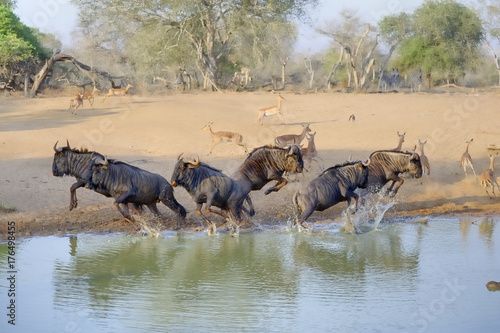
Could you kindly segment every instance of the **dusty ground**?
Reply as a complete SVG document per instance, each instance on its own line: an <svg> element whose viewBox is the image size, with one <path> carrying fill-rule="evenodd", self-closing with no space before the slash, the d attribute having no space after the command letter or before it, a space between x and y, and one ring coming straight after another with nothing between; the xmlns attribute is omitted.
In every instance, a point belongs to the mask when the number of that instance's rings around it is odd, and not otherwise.
<svg viewBox="0 0 500 333"><path fill-rule="evenodd" d="M397 217L440 215L498 215L500 211L500 198L490 198L471 175L467 180L458 163L465 147L464 140L474 138L470 151L478 174L489 167L487 144L500 144L499 115L500 93L493 91L454 90L410 94L406 93L364 94L329 93L307 94L281 93L287 99L283 104L285 124L280 126L277 120L268 119L263 126L254 123L259 108L276 104L278 95L270 93L180 93L156 96L111 97L104 102L98 96L92 109L86 100L83 108L75 115L67 109L70 97L41 97L28 99L12 96L0 97L0 206L14 209L14 212L0 212L1 238L5 239L7 222L14 220L18 237L24 236L94 232L135 231L136 227L125 221L113 206L113 200L86 189L76 190L80 206L69 212L69 188L74 182L74 177L55 178L51 172L54 142L65 144L67 138L72 147L85 147L170 178L178 154L198 154L203 161L229 174L233 173L246 157L243 148L229 143L220 144L209 157L210 136L200 129L211 120L214 131L225 130L241 133L250 149L271 143L275 136L287 133L300 133L303 123L309 123L312 130L316 132L316 143L320 157L307 174L289 177L294 180L279 192L264 196L263 191L251 193L257 213L253 221L261 223L285 223L292 211L290 199L294 191L303 183L317 176L322 169L352 159L365 159L375 150L396 148L398 141L397 131L407 134L402 149L411 151L418 140L428 140L424 150L431 163L431 174L420 179L407 178L397 197L398 203L389 210L389 215ZM201 225L192 200L184 189L176 188L175 195L189 212L185 223L187 229ZM309 218L311 222L339 218L346 203L342 203L323 212L316 212ZM174 228L175 216L167 207L158 205L164 217L161 228ZM357 119L353 122L347 121L352 113ZM140 219L149 220L152 216L147 214Z"/></svg>

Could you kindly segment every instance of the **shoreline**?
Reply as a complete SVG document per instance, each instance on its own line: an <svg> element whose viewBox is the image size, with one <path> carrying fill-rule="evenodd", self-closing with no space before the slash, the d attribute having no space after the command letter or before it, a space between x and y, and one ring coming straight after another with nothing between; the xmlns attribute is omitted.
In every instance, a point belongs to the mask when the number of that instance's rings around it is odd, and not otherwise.
<svg viewBox="0 0 500 333"><path fill-rule="evenodd" d="M15 208L15 213L0 212L0 229L7 230L8 221L15 221L20 237L96 232L122 231L135 232L113 206L113 200L85 189L76 190L80 206L69 212L69 188L76 181L72 176L54 177L51 171L55 142L64 145L67 139L73 148L87 148L169 178L180 153L198 155L202 161L228 175L232 174L246 158L243 148L231 143L221 143L208 155L212 138L202 128L211 121L214 131L233 131L241 134L249 150L272 143L276 135L301 133L304 124L310 124L320 158L309 167L309 172L299 175L288 175L289 183L277 193L265 196L263 190L250 193L257 212L252 221L274 225L285 223L292 212L291 197L298 188L318 175L322 170L349 160L366 160L372 151L396 148L398 141L397 132L406 134L403 150L412 151L419 141L427 140L426 153L431 165L431 174L418 179L407 178L395 198L398 203L386 213L386 217L401 218L443 216L500 216L500 197L489 197L473 175L466 176L460 166L460 158L465 148L465 140L475 139L469 148L478 175L489 167L488 146L500 144L497 109L500 104L500 93L490 91L473 94L455 93L343 94L339 93L298 94L282 91L287 101L283 103L285 124L267 118L263 125L254 124L259 108L276 103L276 94L263 92L243 93L174 93L161 96L137 96L108 98L104 103L97 99L93 110L86 103L76 116L67 110L69 97L41 97L30 99L0 97L0 144L2 151L0 158L0 204ZM184 189L176 189L175 197L188 211L186 230L199 228L201 221L196 214L194 202ZM322 212L314 212L307 221L338 220L346 204L340 203ZM166 229L174 229L175 218L170 210L160 204L158 208L164 217ZM356 121L348 121L353 113Z"/></svg>

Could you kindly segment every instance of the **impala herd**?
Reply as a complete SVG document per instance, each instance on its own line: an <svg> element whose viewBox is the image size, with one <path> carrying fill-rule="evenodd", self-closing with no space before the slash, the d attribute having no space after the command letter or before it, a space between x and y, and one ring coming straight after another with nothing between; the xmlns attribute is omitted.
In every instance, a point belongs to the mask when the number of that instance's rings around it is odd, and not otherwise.
<svg viewBox="0 0 500 333"><path fill-rule="evenodd" d="M93 109L94 98L94 94L95 95L101 91L93 85L93 90L89 92L82 91L82 93L78 93L70 100L70 104L69 109L73 110L72 113L76 115L76 111L79 107L83 107L83 101L88 100ZM129 90L134 85L129 84L124 88L116 88L114 87L109 89L108 92L104 95L103 102L105 101L107 97L114 96L124 96L128 94Z"/></svg>
<svg viewBox="0 0 500 333"><path fill-rule="evenodd" d="M318 162L317 158L319 158L314 139L316 132L312 133L310 128L310 124L302 124L303 130L297 134L287 134L278 136L273 140L273 145L277 147L286 147L292 145L298 145L305 161L311 166L312 161ZM477 180L489 196L488 189L491 189L492 194L496 196L495 185L500 192L500 187L497 182L494 172L494 164L495 154L489 154L490 162L489 168L481 173L478 177L473 165L472 159L469 153L469 145L473 142L473 138L465 141L465 149L459 161L467 179L468 175L467 169L471 170ZM213 131L212 126L214 122L210 122L201 128L210 135L211 141L210 149L207 155L211 155L215 147L224 142L234 143L244 149L245 154L249 153L247 145L244 141L242 135L238 133L229 131ZM282 106L282 102L287 100L281 94L277 94L277 104L258 109L255 124L265 125L263 121L267 118L278 118L281 124L285 124ZM101 91L94 86L92 91L79 93L74 96L70 101L70 108L75 115L78 108L83 108L83 101L88 100L92 108L94 103L94 96ZM104 102L108 97L115 96L126 96L134 85L128 84L124 87L116 87L113 85L104 96L102 100ZM428 158L424 152L424 145L428 142L426 141L417 140L423 173L430 176L430 167ZM391 151L401 152L405 137L406 132L401 133L397 130L398 140L398 146ZM351 115L348 121L355 121L355 116ZM301 143L306 139L307 143L306 147ZM415 153L417 149L417 144L412 151Z"/></svg>

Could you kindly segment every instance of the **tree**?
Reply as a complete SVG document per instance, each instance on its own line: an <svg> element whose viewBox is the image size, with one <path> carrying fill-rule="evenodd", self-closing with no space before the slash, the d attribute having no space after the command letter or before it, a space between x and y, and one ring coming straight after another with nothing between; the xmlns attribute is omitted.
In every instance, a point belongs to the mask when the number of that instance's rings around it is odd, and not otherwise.
<svg viewBox="0 0 500 333"><path fill-rule="evenodd" d="M171 0L142 2L133 0L124 0L119 2L112 0L105 0L97 2L92 2L85 0L73 0L81 9L81 19L88 26L106 27L111 40L118 43L118 48L125 50L132 37L145 29L160 29L166 35L153 41L156 46L161 45L165 49L189 46L190 51L188 55L195 57L198 65L204 76L204 87L217 87L217 82L220 78L219 68L221 63L230 52L233 43L238 35L252 30L255 25L263 22L267 24L278 21L286 22L293 18L303 18L308 5L316 5L319 0L285 0L263 1L237 0L233 1L217 0Z"/></svg>
<svg viewBox="0 0 500 333"><path fill-rule="evenodd" d="M316 29L320 33L332 37L335 42L340 46L339 58L337 63L333 67L326 81L329 85L331 78L344 60L345 61L348 75L348 86L350 87L353 81L355 89L364 88L367 77L374 63L374 52L378 44L377 35L373 36L373 28L368 24L363 24L359 16L354 12L350 10L344 10L340 13L341 19L340 24L331 24L330 27Z"/></svg>
<svg viewBox="0 0 500 333"><path fill-rule="evenodd" d="M495 40L497 45L500 41L500 0L480 0L478 9L481 14L483 21L485 32L484 44L489 51L493 58L493 61L497 71L498 79L498 85L500 85L500 61L499 57L498 52L494 50Z"/></svg>
<svg viewBox="0 0 500 333"><path fill-rule="evenodd" d="M411 21L411 17L406 13L401 13L397 15L392 15L384 17L378 24L378 28L381 38L389 47L388 52L384 59L381 63L379 74L379 78L378 89L380 89L381 80L384 72L387 68L389 64L391 58L393 54L396 49L400 44L408 35L410 31Z"/></svg>
<svg viewBox="0 0 500 333"><path fill-rule="evenodd" d="M411 31L401 43L399 50L398 65L402 69L420 68L428 73L435 72L440 72L447 78L458 78L463 76L468 69L474 69L479 57L479 48L484 36L481 21L476 12L459 3L452 0L437 1L433 0L428 0L420 7L416 9L412 17Z"/></svg>

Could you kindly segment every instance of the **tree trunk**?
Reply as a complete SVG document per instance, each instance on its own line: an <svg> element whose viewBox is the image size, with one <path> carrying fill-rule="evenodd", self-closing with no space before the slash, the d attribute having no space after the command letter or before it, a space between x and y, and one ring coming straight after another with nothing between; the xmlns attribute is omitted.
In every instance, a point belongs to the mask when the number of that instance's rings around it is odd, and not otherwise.
<svg viewBox="0 0 500 333"><path fill-rule="evenodd" d="M498 79L498 85L500 85L500 66L497 54L494 51L489 41L486 41L485 43L487 47L490 51L494 58L494 62L496 67L499 78Z"/></svg>
<svg viewBox="0 0 500 333"><path fill-rule="evenodd" d="M341 46L338 60L334 65L331 70L325 84L328 89L330 88L330 82L337 69L340 65L342 63L342 59L344 54L344 48L345 47Z"/></svg>
<svg viewBox="0 0 500 333"><path fill-rule="evenodd" d="M282 61L281 76L281 89L284 89L285 87L285 68L289 59L289 57L286 58L286 59Z"/></svg>
<svg viewBox="0 0 500 333"><path fill-rule="evenodd" d="M59 53L55 53L49 60L47 60L45 64L39 72L35 76L33 85L30 92L30 97L35 97L37 93L40 86L47 75L51 71L54 64L58 61L62 61L71 62L81 71L85 74L90 77L94 85L96 84L95 79L91 74L92 70L90 67L78 61L71 56ZM104 72L100 72L100 74L109 78L109 74Z"/></svg>

